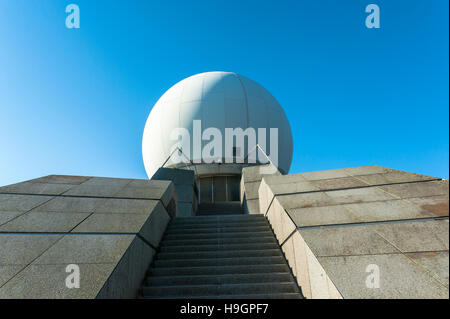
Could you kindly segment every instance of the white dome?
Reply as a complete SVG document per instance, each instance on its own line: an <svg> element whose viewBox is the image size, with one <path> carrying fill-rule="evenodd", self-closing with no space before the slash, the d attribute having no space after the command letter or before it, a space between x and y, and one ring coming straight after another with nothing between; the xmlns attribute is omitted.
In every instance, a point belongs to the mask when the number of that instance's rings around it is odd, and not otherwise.
<svg viewBox="0 0 450 319"><path fill-rule="evenodd" d="M201 120L202 131L210 127L218 128L225 136L225 128L239 128L245 129L251 127L255 129L262 128L267 128L267 141L265 150L270 158L269 128L278 128L278 166L281 171L287 173L291 165L293 146L291 129L287 118L283 110L277 101L267 90L257 83L243 76L229 72L207 72L191 76L179 82L170 88L157 102L152 109L144 128L142 147L144 165L149 178L165 163L177 141L170 139L170 134L174 128L186 128L193 137L193 120ZM202 141L202 148L209 142ZM191 150L190 159L194 160ZM245 149L245 155L250 150Z"/></svg>

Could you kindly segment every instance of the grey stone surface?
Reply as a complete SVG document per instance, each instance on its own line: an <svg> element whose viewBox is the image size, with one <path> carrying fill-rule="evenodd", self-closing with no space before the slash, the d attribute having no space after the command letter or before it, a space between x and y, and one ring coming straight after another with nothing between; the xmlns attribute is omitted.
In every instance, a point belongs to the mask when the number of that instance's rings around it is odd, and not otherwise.
<svg viewBox="0 0 450 319"><path fill-rule="evenodd" d="M174 184L179 185L193 185L195 182L195 175L194 171L181 169L163 168L161 168L157 170L157 172L152 176L151 180L171 180Z"/></svg>
<svg viewBox="0 0 450 319"><path fill-rule="evenodd" d="M132 181L131 179L119 178L99 177L93 177L88 180L82 183L82 185L92 185L104 187L111 186L121 186L123 187Z"/></svg>
<svg viewBox="0 0 450 319"><path fill-rule="evenodd" d="M191 185L176 185L177 198L179 202L193 202L193 195L194 197L193 186Z"/></svg>
<svg viewBox="0 0 450 319"><path fill-rule="evenodd" d="M89 180L91 177L80 176L62 175L51 175L47 176L31 180L28 182L39 183L52 183L71 184L80 184Z"/></svg>
<svg viewBox="0 0 450 319"><path fill-rule="evenodd" d="M244 210L247 214L261 214L259 203L259 201L258 199L254 199L252 200L247 200L243 206Z"/></svg>
<svg viewBox="0 0 450 319"><path fill-rule="evenodd" d="M245 182L260 181L263 177L264 176L281 175L281 171L280 173L277 169L274 169L272 174L267 174L267 169L270 169L268 164L264 165L259 165L246 167L242 169L242 178L243 176Z"/></svg>
<svg viewBox="0 0 450 319"><path fill-rule="evenodd" d="M396 197L401 198L413 198L429 196L446 195L448 198L449 192L449 186L448 181L432 181L428 182L424 182L401 184L397 184L385 186L380 186L380 188Z"/></svg>
<svg viewBox="0 0 450 319"><path fill-rule="evenodd" d="M332 190L337 189L354 188L367 186L367 183L364 182L356 178L352 177L344 177L340 178L326 179L315 180L311 181L311 184L321 190Z"/></svg>
<svg viewBox="0 0 450 319"><path fill-rule="evenodd" d="M272 177L281 176L281 172L275 168L270 164L264 165L250 166L242 169L241 184L241 196L240 194L241 205L243 208L245 213L250 214L266 214L267 210L267 205L263 205L261 206L258 200L259 198L259 191L261 184L263 178L267 178ZM265 200L267 201L266 195Z"/></svg>
<svg viewBox="0 0 450 319"><path fill-rule="evenodd" d="M375 165L368 165L370 166L366 166L347 168L343 169L345 172L352 176L364 175L375 174L382 174L387 173L394 170L391 169Z"/></svg>
<svg viewBox="0 0 450 319"><path fill-rule="evenodd" d="M96 298L136 298L138 290L141 286L142 280L145 276L148 268L155 254L154 250L143 242L139 237L136 237L131 244L115 268L102 288L97 295Z"/></svg>
<svg viewBox="0 0 450 319"><path fill-rule="evenodd" d="M24 214L24 212L16 211L0 211L0 225L2 225L8 222L13 219L22 214Z"/></svg>
<svg viewBox="0 0 450 319"><path fill-rule="evenodd" d="M177 217L189 217L195 215L195 210L194 212L193 206L191 202L178 202L177 205Z"/></svg>
<svg viewBox="0 0 450 319"><path fill-rule="evenodd" d="M448 236L449 232L448 211L448 181L376 166L361 167L281 176L264 177L258 191L260 205L270 221L277 238L305 296L311 298L448 298ZM368 275L366 268L370 263L380 266L383 287L369 290L364 283ZM297 227L293 232L288 219L283 218L287 214Z"/></svg>
<svg viewBox="0 0 450 319"><path fill-rule="evenodd" d="M314 193L304 193L288 195L276 196L284 208L288 210L292 208L303 208L321 206L335 205L339 203L337 203L329 196L323 192L318 192Z"/></svg>
<svg viewBox="0 0 450 319"><path fill-rule="evenodd" d="M69 289L64 282L69 275L66 271L67 264L32 264L28 266L0 288L0 299L72 299L77 298L90 299L95 298L105 282L114 268L116 264L86 264L78 263L80 271L80 288Z"/></svg>
<svg viewBox="0 0 450 319"><path fill-rule="evenodd" d="M333 199L336 203L341 204L367 202L382 201L395 199L397 198L375 187L370 187L366 188L360 188L343 190L329 191L323 192L328 196Z"/></svg>
<svg viewBox="0 0 450 319"><path fill-rule="evenodd" d="M316 257L333 256L371 255L376 254L397 253L397 249L376 232L375 226L354 226L352 227L335 227L304 229L300 229L300 234Z"/></svg>
<svg viewBox="0 0 450 319"><path fill-rule="evenodd" d="M449 298L448 288L443 285L415 263L405 256L401 254L383 254L381 255L345 256L331 257L318 257L319 261L344 298L382 298L386 299L409 298ZM366 272L368 265L377 265L380 272L380 288L368 288L365 283L371 272Z"/></svg>
<svg viewBox="0 0 450 319"><path fill-rule="evenodd" d="M410 253L404 254L409 258L425 269L429 274L448 288L449 286L449 251L439 251L435 252L429 251L431 252L420 252Z"/></svg>
<svg viewBox="0 0 450 319"><path fill-rule="evenodd" d="M296 174L282 175L281 174L275 175L267 175L262 178L270 185L285 184L297 183L302 182L308 182L308 181L304 176L303 178L303 174L299 173L300 174ZM311 185L310 183L307 184Z"/></svg>
<svg viewBox="0 0 450 319"><path fill-rule="evenodd" d="M0 287L4 285L6 283L24 268L24 265L0 265Z"/></svg>
<svg viewBox="0 0 450 319"><path fill-rule="evenodd" d="M274 195L281 195L286 194L301 193L318 191L320 189L316 187L310 182L306 181L298 181L300 182L295 182L283 184L275 184L270 186L272 191Z"/></svg>
<svg viewBox="0 0 450 319"><path fill-rule="evenodd" d="M302 177L303 177L307 180L312 181L317 180L328 179L339 178L348 177L349 175L345 170L341 169L334 169L332 170L317 171L313 172L302 173Z"/></svg>
<svg viewBox="0 0 450 319"><path fill-rule="evenodd" d="M251 200L258 199L259 195L258 194L258 190L261 182L259 181L252 181L254 182L250 182L244 183L245 195L246 200Z"/></svg>
<svg viewBox="0 0 450 319"><path fill-rule="evenodd" d="M32 264L74 264L93 263L102 264L117 263L131 243L135 235L83 234L67 234L36 259Z"/></svg>
<svg viewBox="0 0 450 319"><path fill-rule="evenodd" d="M418 181L435 180L435 177L426 176L407 172L397 171L393 171L382 174L360 175L357 178L361 180L370 185L378 185L394 183L400 183Z"/></svg>
<svg viewBox="0 0 450 319"><path fill-rule="evenodd" d="M95 184L89 184L83 183L83 184L75 186L63 194L65 195L78 196L105 197L112 197L121 190L125 186L118 184L120 185L108 184L103 185Z"/></svg>
<svg viewBox="0 0 450 319"><path fill-rule="evenodd" d="M195 175L194 171L182 169L164 168L159 168L152 177L152 181L171 181L174 183L175 191L175 200L174 204L176 207L180 206L180 208L176 208L177 214L179 213L179 216L193 216L197 210L198 203L197 200L197 188L195 180ZM176 213L166 205L167 210L172 217ZM186 203L191 202L192 209L189 209ZM190 211L191 215L187 215Z"/></svg>
<svg viewBox="0 0 450 319"><path fill-rule="evenodd" d="M37 194L56 195L64 193L76 185L72 184L50 183L41 183L23 182L20 183L14 184L2 187L0 187L0 193L33 194Z"/></svg>
<svg viewBox="0 0 450 319"><path fill-rule="evenodd" d="M330 206L314 207L300 208L288 209L287 212L298 227L328 225L353 223L358 222L358 218L350 211L344 207L339 205L337 206Z"/></svg>
<svg viewBox="0 0 450 319"><path fill-rule="evenodd" d="M173 183L169 181L153 181L107 178L64 176L51 175L46 177L9 186L3 189L7 194L0 194L0 298L135 298L139 288L155 252L151 245L157 247L170 218L166 210L165 203L172 213L176 214L176 193ZM81 289L68 289L65 285L67 264L77 264L81 271ZM50 196L37 195L49 193L54 195ZM19 195L14 192L25 192Z"/></svg>
<svg viewBox="0 0 450 319"><path fill-rule="evenodd" d="M131 182L120 190L120 191L113 195L113 197L129 198L140 199L153 199L157 200L160 199L166 207L173 196L174 188L175 190L174 184L169 181L161 181L157 180L153 181L143 180L141 181L137 180Z"/></svg>
<svg viewBox="0 0 450 319"><path fill-rule="evenodd" d="M57 196L48 201L42 205L33 209L33 211L50 212L61 212L68 213L72 212L77 213L90 213L92 212L103 203L106 201L102 198L73 197L63 197Z"/></svg>
<svg viewBox="0 0 450 319"><path fill-rule="evenodd" d="M378 224L374 226L378 234L390 243L396 247L399 251L404 252L440 251L449 249L449 225L448 220L433 220L431 221L419 221L405 222L382 224Z"/></svg>
<svg viewBox="0 0 450 319"><path fill-rule="evenodd" d="M140 235L148 242L155 247L157 247L165 230L170 218L162 204L158 202L151 211L146 213L96 213L92 214L72 231L74 233L135 233Z"/></svg>
<svg viewBox="0 0 450 319"><path fill-rule="evenodd" d="M422 209L427 211L436 216L444 217L449 215L449 195L440 195L438 196L434 196L414 198L408 198L407 201L421 208Z"/></svg>
<svg viewBox="0 0 450 319"><path fill-rule="evenodd" d="M71 213L49 212L28 212L6 223L0 227L0 232L41 232L60 233L69 232L87 217L89 216L89 213Z"/></svg>
<svg viewBox="0 0 450 319"><path fill-rule="evenodd" d="M107 199L102 202L102 204L95 208L95 213L108 213L112 214L116 213L127 214L141 214L151 212L158 203L158 200L152 200L130 199Z"/></svg>
<svg viewBox="0 0 450 319"><path fill-rule="evenodd" d="M0 195L0 211L20 211L25 212L30 210L52 199L51 196L25 195L1 194Z"/></svg>
<svg viewBox="0 0 450 319"><path fill-rule="evenodd" d="M390 200L384 201L362 203L353 203L340 206L350 211L356 217L355 221L363 222L386 221L399 220L412 219L429 218L434 216L432 214L416 205L404 200Z"/></svg>
<svg viewBox="0 0 450 319"><path fill-rule="evenodd" d="M116 213L112 214L106 213L94 213L89 215L89 217L71 231L74 233L138 233L147 219L148 219L151 213L140 213L136 214L124 213Z"/></svg>
<svg viewBox="0 0 450 319"><path fill-rule="evenodd" d="M0 265L27 265L63 237L59 235L29 235L25 234L21 235L7 234L0 233L0 255Z"/></svg>

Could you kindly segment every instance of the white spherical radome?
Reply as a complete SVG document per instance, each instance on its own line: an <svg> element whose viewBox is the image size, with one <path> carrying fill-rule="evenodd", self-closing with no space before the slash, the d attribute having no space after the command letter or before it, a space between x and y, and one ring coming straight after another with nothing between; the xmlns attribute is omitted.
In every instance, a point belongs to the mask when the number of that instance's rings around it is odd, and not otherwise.
<svg viewBox="0 0 450 319"><path fill-rule="evenodd" d="M269 128L278 128L278 166L281 171L287 173L291 164L293 148L292 134L289 122L282 108L275 98L262 86L246 77L230 72L207 72L194 75L179 82L166 91L153 107L147 120L143 133L142 150L144 165L149 178L165 163L177 141L170 138L171 132L176 128L186 128L193 137L193 120L201 120L202 131L210 127L218 128L225 137L225 128L254 128L257 132L258 128L266 128L267 134L266 153L270 155ZM192 150L189 155L191 160L195 160ZM208 143L208 141L202 141L202 147ZM246 156L249 150L244 150Z"/></svg>

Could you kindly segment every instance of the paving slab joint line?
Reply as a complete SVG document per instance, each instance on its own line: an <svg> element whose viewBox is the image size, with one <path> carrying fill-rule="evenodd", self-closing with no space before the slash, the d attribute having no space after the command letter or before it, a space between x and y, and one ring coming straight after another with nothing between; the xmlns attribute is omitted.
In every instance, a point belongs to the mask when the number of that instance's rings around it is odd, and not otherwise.
<svg viewBox="0 0 450 319"><path fill-rule="evenodd" d="M321 225L303 226L298 226L296 230L303 230L319 228L323 229L324 228L336 228L343 227L364 226L368 226L380 224L393 224L397 223L416 222L425 222L432 221L447 220L450 218L447 216L437 216L435 217L417 218L397 220L378 221L362 222L358 222L338 224Z"/></svg>
<svg viewBox="0 0 450 319"><path fill-rule="evenodd" d="M62 239L64 238L64 236L60 236L62 237L58 239L48 247L40 254L33 259L16 273L16 274L6 281L5 282L3 285L0 285L0 289L4 286L10 281L14 278L29 266L36 260L40 257L51 248L55 245Z"/></svg>
<svg viewBox="0 0 450 319"><path fill-rule="evenodd" d="M39 204L24 212L1 224L0 225L1 226L2 226L24 215L30 212L34 209L39 207L47 203L53 199L53 197L49 199L48 200L43 202L44 203ZM49 196L55 196L53 195L46 195ZM1 192L0 194L2 194Z"/></svg>
<svg viewBox="0 0 450 319"><path fill-rule="evenodd" d="M383 186L399 185L404 184L421 183L425 182L442 181L442 179L438 178L440 179L433 179L425 180L413 181L403 182L393 183L389 183L373 185L366 185L354 187L341 188L333 189L315 190L300 192L285 193L279 194L274 194L274 196L283 196L299 194L308 194L312 193L329 192L357 189L364 188L370 188L372 187L377 188Z"/></svg>

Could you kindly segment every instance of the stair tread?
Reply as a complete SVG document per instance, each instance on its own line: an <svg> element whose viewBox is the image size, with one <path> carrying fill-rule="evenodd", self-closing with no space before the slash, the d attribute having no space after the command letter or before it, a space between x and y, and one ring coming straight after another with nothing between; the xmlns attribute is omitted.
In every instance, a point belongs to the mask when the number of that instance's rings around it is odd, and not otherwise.
<svg viewBox="0 0 450 319"><path fill-rule="evenodd" d="M273 283L273 282L251 283L242 283L220 284L210 284L188 285L156 285L148 286L144 285L144 288L153 288L157 289L162 288L193 288L191 287L198 288L214 288L218 287L235 288L239 286L259 286L261 287L266 286L270 286L275 284L279 284L284 286L289 285L293 285L293 281L287 281L285 282L279 282Z"/></svg>
<svg viewBox="0 0 450 319"><path fill-rule="evenodd" d="M190 299L302 299L301 295L297 293L275 293L271 294L254 294L232 295L217 295L195 296L189 296ZM142 298L146 299L185 299L185 296L174 296L169 295L165 296L160 296L156 297L152 296Z"/></svg>
<svg viewBox="0 0 450 319"><path fill-rule="evenodd" d="M288 282L253 283L243 283L225 284L191 285L156 286L143 286L143 296L156 294L159 295L167 293L178 295L186 295L223 294L228 294L232 295L234 294L253 293L251 292L260 293L275 293L298 292L298 287L292 281Z"/></svg>

